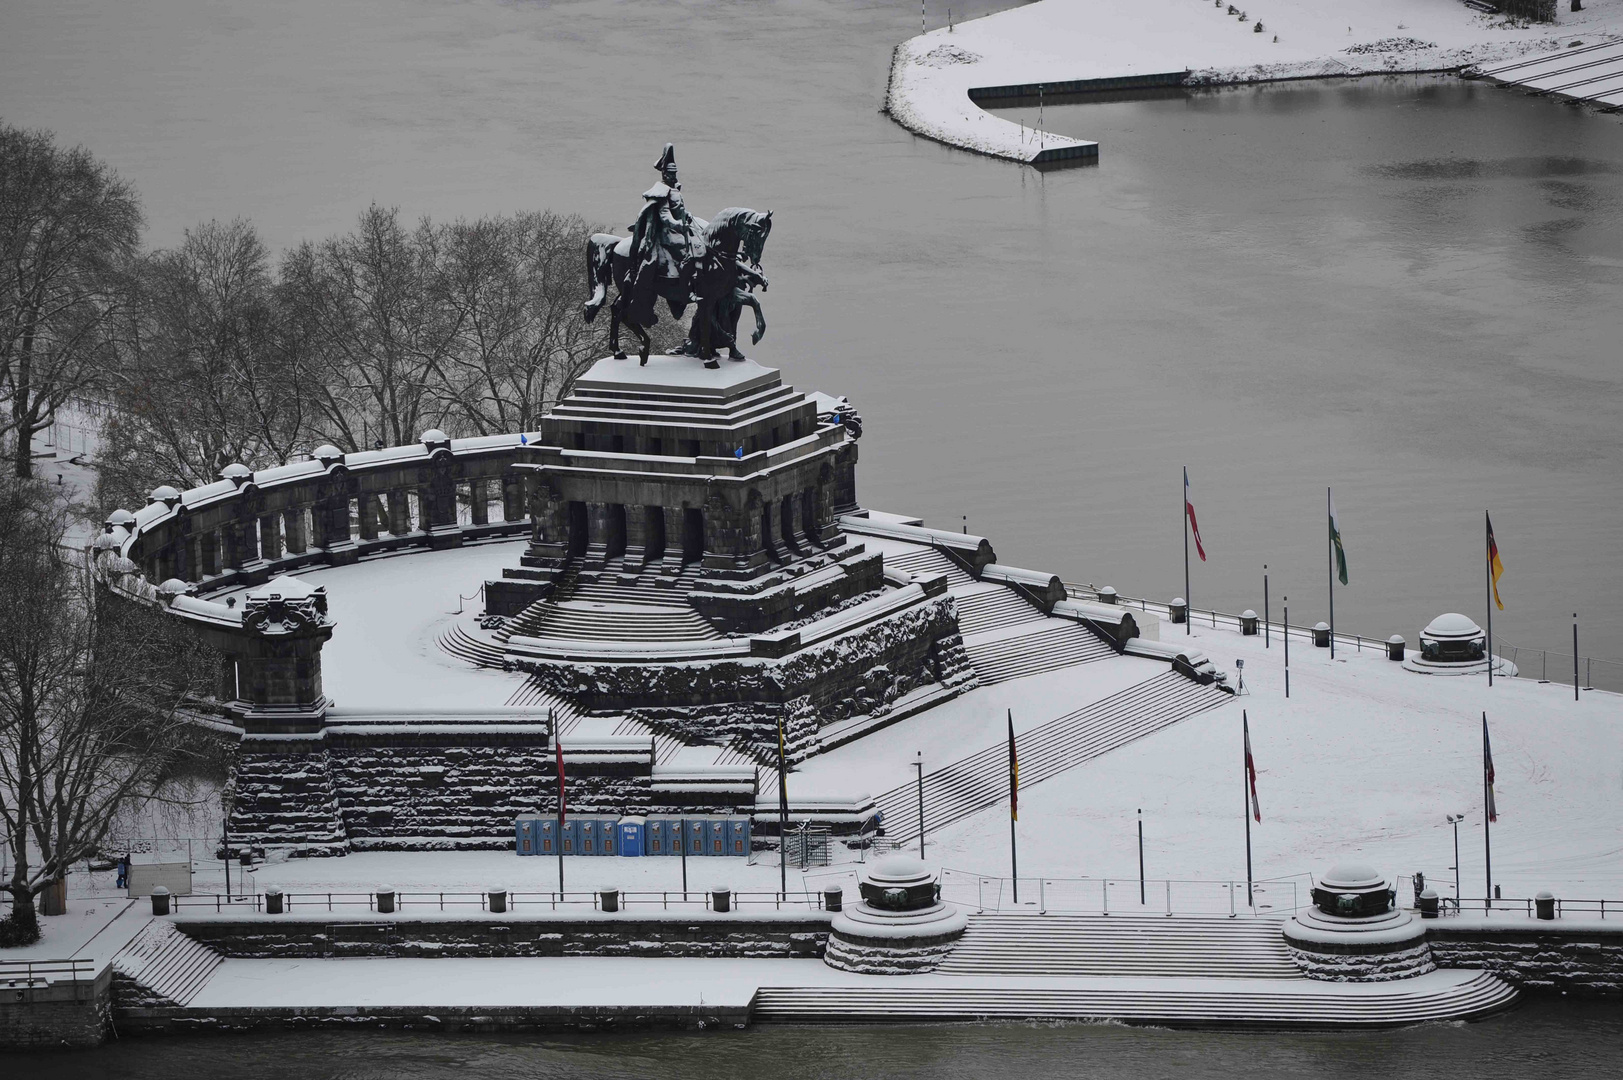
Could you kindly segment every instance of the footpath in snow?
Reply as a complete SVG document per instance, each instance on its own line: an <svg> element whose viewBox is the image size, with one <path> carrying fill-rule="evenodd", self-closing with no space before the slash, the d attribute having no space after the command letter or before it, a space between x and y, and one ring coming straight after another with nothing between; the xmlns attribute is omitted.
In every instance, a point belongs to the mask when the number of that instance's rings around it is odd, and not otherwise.
<svg viewBox="0 0 1623 1080"><path fill-rule="evenodd" d="M1623 0L1587 0L1584 12L1569 12L1562 2L1556 24L1521 25L1471 9L1459 0L1247 0L1232 5L1226 0L1044 0L921 35L896 46L885 107L908 130L945 143L997 157L1035 164L1096 156L1096 144L1036 131L988 114L972 99L1016 101L1035 96L1039 84L1047 94L1063 94L1093 80L1123 80L1126 85L1153 85L1155 76L1187 77L1162 84L1214 85L1286 79L1450 70L1481 62L1623 37Z"/></svg>

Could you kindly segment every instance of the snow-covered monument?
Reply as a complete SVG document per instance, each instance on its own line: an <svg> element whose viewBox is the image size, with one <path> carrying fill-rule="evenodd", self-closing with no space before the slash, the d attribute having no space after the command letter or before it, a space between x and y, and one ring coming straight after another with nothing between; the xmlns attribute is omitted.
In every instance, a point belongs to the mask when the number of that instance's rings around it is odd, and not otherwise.
<svg viewBox="0 0 1623 1080"><path fill-rule="evenodd" d="M415 444L352 453L321 445L303 461L259 471L232 464L209 486L155 489L144 508L110 514L95 549L107 601L150 604L191 625L218 658L218 683L194 705L200 732L235 743L232 843L329 855L365 848L510 847L513 820L555 805L555 739L562 744L572 809L632 814L752 812L762 804L761 833L775 831L777 748L794 764L955 698L978 684L1113 658L1141 666L1107 709L1147 731L1213 706L1223 675L1188 644L1157 642L1156 618L1045 574L1000 564L989 541L861 506L856 475L861 420L847 399L798 389L737 349L738 312L753 301L770 214L731 209L709 222L686 215L669 148L632 237L593 237L589 313L609 302L610 317L643 338L656 301L698 305L683 355L607 356L593 365L531 431L458 440L431 429ZM888 806L885 794L791 788L791 817L853 832L877 821L904 830L907 805Z"/></svg>

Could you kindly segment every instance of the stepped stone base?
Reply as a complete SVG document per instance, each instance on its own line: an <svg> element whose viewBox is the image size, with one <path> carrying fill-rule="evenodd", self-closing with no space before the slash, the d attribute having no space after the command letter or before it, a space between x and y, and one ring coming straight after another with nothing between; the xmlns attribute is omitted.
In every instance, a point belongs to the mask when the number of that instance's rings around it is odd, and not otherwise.
<svg viewBox="0 0 1623 1080"><path fill-rule="evenodd" d="M1309 908L1286 923L1283 933L1290 953L1307 978L1328 981L1380 982L1411 978L1436 970L1436 964L1426 938L1426 927L1406 912L1396 910L1365 917L1341 918Z"/></svg>
<svg viewBox="0 0 1623 1080"><path fill-rule="evenodd" d="M1423 942L1410 948L1366 953L1331 953L1311 951L1287 945L1293 959L1307 978L1327 981L1350 982L1377 982L1411 978L1436 970L1437 966L1429 945Z"/></svg>
<svg viewBox="0 0 1623 1080"><path fill-rule="evenodd" d="M567 697L590 711L621 713L685 742L730 744L754 748L775 761L778 723L782 720L790 761L801 761L817 752L817 731L822 725L861 716L881 717L904 695L923 685L937 685L956 694L977 686L977 677L958 633L953 598L943 593L848 634L778 657L757 656L672 663L588 663L523 657L512 661L517 668L530 672L547 690Z"/></svg>

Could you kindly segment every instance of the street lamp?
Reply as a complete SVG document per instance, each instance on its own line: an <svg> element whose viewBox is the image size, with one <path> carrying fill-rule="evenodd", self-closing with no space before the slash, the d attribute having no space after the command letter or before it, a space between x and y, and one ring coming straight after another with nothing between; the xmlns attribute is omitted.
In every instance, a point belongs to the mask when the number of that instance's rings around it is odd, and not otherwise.
<svg viewBox="0 0 1623 1080"><path fill-rule="evenodd" d="M1454 842L1454 855L1455 861L1453 867L1455 877L1456 911L1459 907L1460 895L1460 871L1458 825L1464 819L1465 813L1446 815L1446 820L1453 826Z"/></svg>
<svg viewBox="0 0 1623 1080"><path fill-rule="evenodd" d="M922 751L917 751L917 760L913 763L917 771L918 816L919 826L919 849L921 861L924 857L925 845L924 791Z"/></svg>

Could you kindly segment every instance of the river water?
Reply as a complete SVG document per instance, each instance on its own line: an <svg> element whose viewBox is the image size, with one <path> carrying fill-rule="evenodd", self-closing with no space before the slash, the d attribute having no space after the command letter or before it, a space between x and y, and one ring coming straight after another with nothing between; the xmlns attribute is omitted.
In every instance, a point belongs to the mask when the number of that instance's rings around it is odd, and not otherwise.
<svg viewBox="0 0 1623 1080"><path fill-rule="evenodd" d="M1482 512L1492 511L1507 571L1496 633L1513 646L1570 649L1572 612L1582 613L1582 653L1623 658L1623 506L1617 469L1623 458L1623 121L1436 76L1293 84L1045 110L1049 128L1102 141L1099 166L1044 175L914 138L879 113L892 43L917 30L917 9L855 0L290 0L180 0L156 7L99 0L10 0L0 18L0 109L10 122L49 127L108 159L144 193L154 245L209 217L250 216L277 248L348 227L370 199L440 218L544 205L620 225L632 219L663 141L674 140L690 206L703 216L729 204L774 210L767 337L753 353L798 384L850 395L867 422L858 490L866 503L991 535L1003 560L1163 599L1183 592L1180 466L1189 466L1209 560L1194 567L1195 604L1261 610L1263 565L1301 623L1326 617L1325 487L1335 485L1352 580L1336 597L1337 628L1372 636L1408 635L1444 609L1483 615ZM1623 666L1595 677L1623 687Z"/></svg>
<svg viewBox="0 0 1623 1080"><path fill-rule="evenodd" d="M1042 1080L1248 1077L1254 1080L1367 1077L1441 1080L1528 1077L1552 1080L1613 1076L1623 1045L1623 1013L1613 1004L1543 999L1479 1024L1442 1024L1380 1032L1238 1034L1131 1028L1117 1025L1001 1024L978 1026L766 1026L739 1032L605 1035L559 1038L532 1036L456 1036L364 1031L127 1040L92 1051L12 1056L6 1075L17 1080L51 1080L65 1076L202 1080L247 1076L260 1080L364 1080L427 1080L463 1076L526 1080L609 1078L616 1080L714 1080L896 1078L927 1080L977 1080L997 1076Z"/></svg>

